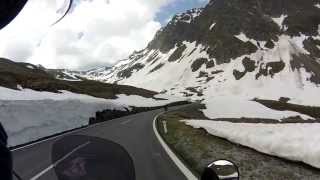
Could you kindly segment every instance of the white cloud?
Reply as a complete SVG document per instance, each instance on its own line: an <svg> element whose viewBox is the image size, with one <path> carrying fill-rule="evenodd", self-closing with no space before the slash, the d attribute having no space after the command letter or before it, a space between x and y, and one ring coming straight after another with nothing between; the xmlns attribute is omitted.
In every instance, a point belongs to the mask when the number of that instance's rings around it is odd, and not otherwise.
<svg viewBox="0 0 320 180"><path fill-rule="evenodd" d="M47 67L56 68L87 69L86 68L113 63L118 60L126 57L134 50L138 50L144 48L161 25L153 19L162 6L173 0L81 0L69 15L59 23L51 28L50 25L60 16L56 13L65 0L30 0L19 16L8 26L0 32L0 55L16 61L25 61L36 64L41 64Z"/></svg>

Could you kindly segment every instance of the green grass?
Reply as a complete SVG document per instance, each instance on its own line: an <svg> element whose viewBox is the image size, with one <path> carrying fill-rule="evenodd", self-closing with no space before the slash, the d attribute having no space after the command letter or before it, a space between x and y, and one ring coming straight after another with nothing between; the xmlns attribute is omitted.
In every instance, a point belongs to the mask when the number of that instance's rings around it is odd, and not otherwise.
<svg viewBox="0 0 320 180"><path fill-rule="evenodd" d="M204 129L196 129L186 125L179 120L194 118L197 116L203 118L201 111L198 110L203 105L191 105L176 111L169 112L163 115L158 118L158 129L167 143L171 148L186 164L189 167L197 174L201 173L204 167L213 161L219 159L227 159L236 163L239 167L241 179L260 179L264 180L277 179L288 179L292 180L309 179L320 179L320 170L309 166L302 163L294 162L271 156L261 153L249 148L236 144L230 142L226 140L209 134ZM165 121L167 121L168 134L164 134L161 121Z"/></svg>
<svg viewBox="0 0 320 180"><path fill-rule="evenodd" d="M307 106L295 104L279 101L270 100L256 99L254 100L259 103L269 108L277 110L284 111L288 110L289 111L293 111L308 115L315 118L320 118L320 107L311 106Z"/></svg>
<svg viewBox="0 0 320 180"><path fill-rule="evenodd" d="M68 81L60 80L56 79L53 75L47 72L40 68L31 69L26 67L26 64L22 63L16 63L12 61L4 59L0 59L0 86L1 86L13 89L17 89L17 86L20 85L24 88L32 89L39 91L59 92L59 90L65 90L70 91L76 93L87 94L96 97L104 98L109 99L115 99L117 94L137 95L149 98L153 97L157 93L155 92L139 88L129 86L113 84L109 84L95 81L88 80L78 81Z"/></svg>

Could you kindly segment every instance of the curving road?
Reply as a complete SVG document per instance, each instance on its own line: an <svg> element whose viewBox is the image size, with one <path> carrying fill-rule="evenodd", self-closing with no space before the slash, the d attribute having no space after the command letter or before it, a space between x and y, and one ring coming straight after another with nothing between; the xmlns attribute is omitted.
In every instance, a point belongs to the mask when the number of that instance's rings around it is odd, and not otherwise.
<svg viewBox="0 0 320 180"><path fill-rule="evenodd" d="M152 125L154 117L163 110L156 110L148 112L141 113L121 118L106 122L84 129L71 133L72 134L78 134L98 137L113 141L118 143L125 147L133 159L135 167L137 180L175 180L186 179L185 177L168 156L158 141L153 131ZM22 148L13 151L14 169L24 180L30 179L37 180L55 180L56 176L50 167L54 162L51 162L51 148L54 142L62 137L57 137L59 138L49 140L36 144Z"/></svg>

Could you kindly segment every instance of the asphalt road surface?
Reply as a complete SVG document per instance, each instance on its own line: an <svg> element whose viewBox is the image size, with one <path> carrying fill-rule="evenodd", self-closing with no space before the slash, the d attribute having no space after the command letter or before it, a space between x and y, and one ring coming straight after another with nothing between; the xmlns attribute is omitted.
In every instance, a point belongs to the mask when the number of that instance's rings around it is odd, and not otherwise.
<svg viewBox="0 0 320 180"><path fill-rule="evenodd" d="M134 162L137 180L175 180L186 179L185 177L169 157L160 144L153 131L153 118L163 110L156 110L148 112L141 113L113 120L85 129L71 133L73 135L84 135L98 137L118 143L127 149ZM62 137L54 139L13 151L14 170L21 176L23 180L27 180L31 179L36 180L53 180L57 179L53 169L49 167L56 162L51 162L51 150L53 143Z"/></svg>

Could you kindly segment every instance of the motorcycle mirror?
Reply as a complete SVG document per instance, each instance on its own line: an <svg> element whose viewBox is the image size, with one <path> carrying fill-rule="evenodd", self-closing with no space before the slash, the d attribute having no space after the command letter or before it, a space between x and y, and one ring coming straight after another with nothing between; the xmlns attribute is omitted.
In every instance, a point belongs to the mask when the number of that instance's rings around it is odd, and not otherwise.
<svg viewBox="0 0 320 180"><path fill-rule="evenodd" d="M201 176L201 180L239 180L239 172L238 168L235 163L232 162L228 160L217 160L208 165L204 170Z"/></svg>

